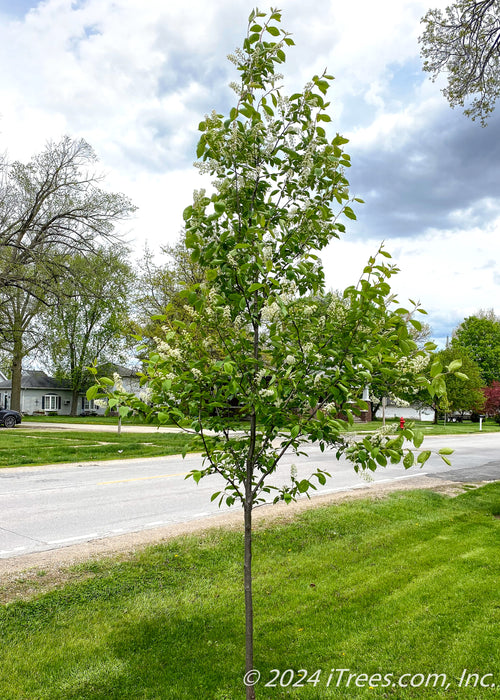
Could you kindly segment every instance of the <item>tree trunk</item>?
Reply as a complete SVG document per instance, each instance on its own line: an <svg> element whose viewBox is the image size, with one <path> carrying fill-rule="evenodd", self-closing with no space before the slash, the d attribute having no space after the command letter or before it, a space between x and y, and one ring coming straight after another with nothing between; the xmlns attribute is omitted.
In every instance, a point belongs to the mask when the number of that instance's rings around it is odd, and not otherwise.
<svg viewBox="0 0 500 700"><path fill-rule="evenodd" d="M244 579L245 601L245 626L246 674L253 670L253 609L252 586L252 500L247 497L244 507ZM251 685L246 685L246 700L255 700L255 687Z"/></svg>
<svg viewBox="0 0 500 700"><path fill-rule="evenodd" d="M23 349L22 336L19 332L15 332L14 339L12 357L12 375L11 402L10 406L12 410L21 411L21 392L22 370Z"/></svg>
<svg viewBox="0 0 500 700"><path fill-rule="evenodd" d="M78 405L79 395L78 390L74 389L73 389L72 393L71 406L70 415L73 416L77 416L78 412Z"/></svg>

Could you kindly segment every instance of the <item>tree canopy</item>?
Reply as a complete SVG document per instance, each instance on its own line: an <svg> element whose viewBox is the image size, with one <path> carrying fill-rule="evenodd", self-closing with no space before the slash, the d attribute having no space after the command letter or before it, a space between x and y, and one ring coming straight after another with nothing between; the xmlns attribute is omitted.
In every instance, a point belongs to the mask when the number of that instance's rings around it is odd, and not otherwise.
<svg viewBox="0 0 500 700"><path fill-rule="evenodd" d="M34 344L25 340L38 322L42 307L53 304L61 290L60 279L67 280L73 271L69 262L72 255L86 256L106 241L117 241L115 225L130 215L135 209L128 198L123 195L105 191L98 186L102 178L93 169L97 159L91 147L83 140L74 140L67 136L57 143L49 142L41 153L37 154L26 164L19 162L9 163L5 157L0 161L0 316L4 322L3 335L9 337L9 349L12 354L11 369L12 378L11 407L20 409L22 359Z"/></svg>
<svg viewBox="0 0 500 700"><path fill-rule="evenodd" d="M452 344L464 348L468 354L478 365L484 383L489 385L494 381L500 380L500 321L494 316L482 314L479 316L470 316L463 321L454 332Z"/></svg>
<svg viewBox="0 0 500 700"><path fill-rule="evenodd" d="M472 359L464 348L454 344L436 354L436 358L443 366L456 362L460 362L460 372L448 377L446 382L447 388L446 396L438 404L438 408L447 413L463 413L468 412L479 413L483 409L485 400L483 392L484 384L478 364Z"/></svg>
<svg viewBox="0 0 500 700"><path fill-rule="evenodd" d="M345 221L355 219L346 173L351 159L344 149L347 140L338 134L326 134L329 122L327 94L332 78L327 72L314 76L301 91L286 97L281 90L282 75L277 70L285 61L285 49L294 42L280 26L281 13L274 9L268 14L252 10L243 47L230 57L241 79L233 85L237 102L226 117L214 110L199 123L198 167L213 177L213 190L195 192L193 202L184 211L187 248L203 272L203 280L181 292L184 302L180 317L165 316L163 330L147 360L142 380L151 390L149 403L115 393L109 401L128 405L160 423L173 422L194 432L204 453L203 467L190 475L197 481L208 475L219 475L221 486L212 498L229 505L240 503L244 513L244 570L247 672L253 670L252 513L256 505L267 500L288 502L325 482L327 474L312 463L310 478L299 479L293 469L286 483L276 482L275 472L284 453L305 454L309 443L316 442L322 450L331 449L333 459L344 455L359 472L402 461L406 467L427 461L431 451L418 451L424 436L410 428L395 436L378 433L356 442L345 437L346 424L367 407L362 397L364 389L381 363L392 363L418 350L408 331L407 319L413 310L401 307L391 294L389 281L397 271L383 247L368 260L359 280L338 297L324 298L324 274L318 252L345 231ZM96 398L111 382L104 378L86 394ZM255 698L254 688L247 687L247 699ZM413 442L417 455L405 440Z"/></svg>
<svg viewBox="0 0 500 700"><path fill-rule="evenodd" d="M434 80L443 70L447 71L448 85L443 91L451 106L463 106L470 101L470 105L463 112L474 120L478 117L483 127L494 109L495 103L500 94L500 0L457 0L443 11L436 9L429 10L421 21L425 24L425 30L420 38L424 69L433 74Z"/></svg>

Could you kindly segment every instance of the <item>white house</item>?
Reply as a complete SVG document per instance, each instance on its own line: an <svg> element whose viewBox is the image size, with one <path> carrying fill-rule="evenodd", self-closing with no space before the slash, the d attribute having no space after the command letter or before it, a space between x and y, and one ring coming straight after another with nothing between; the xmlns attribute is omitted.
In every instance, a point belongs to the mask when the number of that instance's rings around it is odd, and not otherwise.
<svg viewBox="0 0 500 700"><path fill-rule="evenodd" d="M68 386L40 370L27 370L22 373L21 388L21 413L26 415L43 414L70 415L72 391ZM139 393L139 380L135 370L117 365L112 365L112 371L118 373L122 379L125 391ZM0 407L5 408L10 408L12 383L0 372ZM79 414L90 412L100 415L104 415L105 407L95 405L94 400L88 401L84 393L79 396L78 410Z"/></svg>

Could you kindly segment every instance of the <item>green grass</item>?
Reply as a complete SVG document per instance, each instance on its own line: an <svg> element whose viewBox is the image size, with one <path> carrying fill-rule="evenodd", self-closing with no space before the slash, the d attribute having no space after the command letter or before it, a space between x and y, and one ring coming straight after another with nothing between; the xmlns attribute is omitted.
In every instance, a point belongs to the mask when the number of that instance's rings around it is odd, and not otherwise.
<svg viewBox="0 0 500 700"><path fill-rule="evenodd" d="M119 459L177 454L181 453L184 447L189 444L191 437L182 433L149 433L121 434L106 432L82 432L67 430L53 431L16 428L15 430L0 430L0 467L9 467L83 461Z"/></svg>
<svg viewBox="0 0 500 700"><path fill-rule="evenodd" d="M414 423L415 427L422 431L427 435L448 435L471 434L480 433L479 428L479 423L473 423L469 421L462 423L444 423L441 419L436 426L432 423L423 421L407 421L407 423ZM373 431L382 427L382 421L378 420L365 423L356 423L350 428L350 432L355 432L360 433ZM482 432L500 432L500 426L491 419L483 422L482 427ZM386 425L392 426L395 430L399 429L399 419L386 420Z"/></svg>
<svg viewBox="0 0 500 700"><path fill-rule="evenodd" d="M254 549L255 663L263 676L256 696L260 699L304 698L318 700L325 698L498 698L498 690L456 686L464 669L471 673L494 674L487 680L500 686L500 605L498 587L500 573L499 542L500 484L496 483L451 499L426 491L399 493L378 501L359 501L307 511L288 524L280 523L256 529ZM1 700L234 700L244 697L242 550L242 534L234 531L213 530L202 536L180 539L142 551L129 561L90 563L76 567L68 574L82 579L28 601L11 603L0 609ZM357 674L417 674L446 673L450 688L348 687L325 686L331 670L341 668ZM272 669L323 670L317 687L307 683L304 688L263 687L272 676Z"/></svg>
<svg viewBox="0 0 500 700"><path fill-rule="evenodd" d="M114 425L118 426L118 416L64 416L58 415L54 416L38 415L25 415L22 420L26 422L53 423L73 424ZM140 416L133 416L122 418L122 425L146 425L145 421Z"/></svg>

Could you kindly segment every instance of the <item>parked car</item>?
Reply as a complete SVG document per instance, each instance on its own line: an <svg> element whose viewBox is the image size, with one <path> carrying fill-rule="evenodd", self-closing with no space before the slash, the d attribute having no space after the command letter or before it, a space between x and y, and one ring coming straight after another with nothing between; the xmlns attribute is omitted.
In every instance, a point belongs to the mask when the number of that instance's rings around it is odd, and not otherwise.
<svg viewBox="0 0 500 700"><path fill-rule="evenodd" d="M22 417L20 413L16 411L7 409L2 409L4 410L0 410L0 424L7 428L12 428L21 423Z"/></svg>

